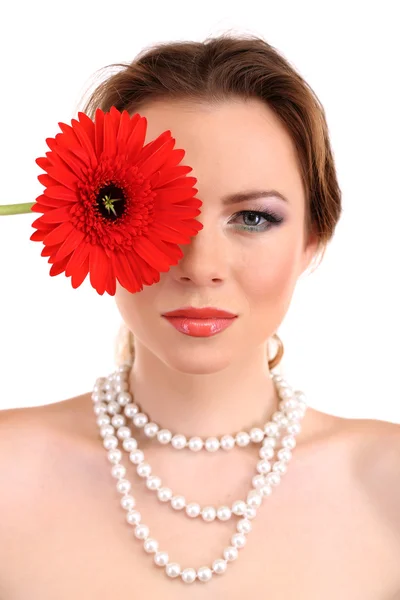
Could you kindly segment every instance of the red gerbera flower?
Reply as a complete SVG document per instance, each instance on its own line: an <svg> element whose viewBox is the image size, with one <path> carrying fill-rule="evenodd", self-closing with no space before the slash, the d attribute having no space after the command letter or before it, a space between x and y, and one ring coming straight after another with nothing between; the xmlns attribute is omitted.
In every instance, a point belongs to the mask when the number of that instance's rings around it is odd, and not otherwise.
<svg viewBox="0 0 400 600"><path fill-rule="evenodd" d="M196 178L186 176L193 168L179 164L186 153L181 149L174 149L175 140L169 130L144 146L147 119L136 114L131 117L127 111L120 112L113 106L107 114L97 108L94 121L80 111L70 125L59 123L62 133L45 140L51 151L35 161L47 174L38 175L38 179L46 188L30 210L44 214L31 224L36 230L29 239L45 243L41 255L49 257L51 277L63 272L69 277L73 288L80 286L89 272L91 284L101 296L106 293L115 295L117 278L123 287L132 293L142 290L144 285L151 285L160 280L160 272L166 272L184 256L178 244L187 244L204 226L194 218L200 214L201 201L194 198L198 190L194 186Z"/></svg>

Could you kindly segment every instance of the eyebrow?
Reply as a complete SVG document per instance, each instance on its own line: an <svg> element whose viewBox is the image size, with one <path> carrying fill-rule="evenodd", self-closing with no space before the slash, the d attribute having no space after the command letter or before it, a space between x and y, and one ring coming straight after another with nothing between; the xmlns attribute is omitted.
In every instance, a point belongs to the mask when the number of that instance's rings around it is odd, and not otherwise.
<svg viewBox="0 0 400 600"><path fill-rule="evenodd" d="M285 202L288 202L288 199L282 194L276 190L255 190L257 191L239 192L228 195L222 197L222 202L224 205L228 205L245 201L253 200L261 198L272 197L276 197L280 199Z"/></svg>

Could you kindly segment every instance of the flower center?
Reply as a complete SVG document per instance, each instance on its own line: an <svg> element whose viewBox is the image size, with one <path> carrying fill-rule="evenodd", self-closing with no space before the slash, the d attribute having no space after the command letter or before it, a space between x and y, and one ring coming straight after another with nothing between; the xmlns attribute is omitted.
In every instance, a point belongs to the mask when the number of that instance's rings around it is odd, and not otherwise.
<svg viewBox="0 0 400 600"><path fill-rule="evenodd" d="M101 188L97 196L96 201L101 214L108 219L114 221L120 217L124 212L126 200L123 190L119 187L113 184L109 184Z"/></svg>

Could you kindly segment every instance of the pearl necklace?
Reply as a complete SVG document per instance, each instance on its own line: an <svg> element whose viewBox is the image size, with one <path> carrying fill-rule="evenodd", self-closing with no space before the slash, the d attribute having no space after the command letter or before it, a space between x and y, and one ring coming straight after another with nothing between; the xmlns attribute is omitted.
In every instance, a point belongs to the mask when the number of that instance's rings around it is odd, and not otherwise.
<svg viewBox="0 0 400 600"><path fill-rule="evenodd" d="M198 436L194 436L189 439L183 434L178 433L174 434L168 429L162 428L156 423L150 420L148 415L143 411L137 403L131 403L131 396L127 391L127 400L129 403L129 409L125 412L126 416L131 417L133 424L136 428L142 428L146 437L153 438L163 445L170 444L175 449L180 450L187 448L195 452L202 450L213 452L222 449L226 451L233 449L236 445L240 447L244 447L251 443L259 443L263 441L265 437L269 435L270 425L268 421L262 428L258 427L254 427L249 431L241 431L233 435L227 434L220 437L209 437L205 439ZM287 389L281 389L282 399L291 397ZM275 431L273 423L272 430Z"/></svg>
<svg viewBox="0 0 400 600"><path fill-rule="evenodd" d="M183 497L173 495L169 488L161 487L161 479L151 474L151 467L144 459L144 454L138 447L137 440L132 437L130 428L125 425L125 417L119 413L123 407L125 416L132 417L132 397L127 390L129 374L132 364L129 360L117 368L117 370L106 378L102 377L97 379L92 393L93 407L103 442L109 460L112 464L111 473L117 480L117 491L123 495L120 502L123 509L127 511L126 521L134 527L135 538L143 542L143 550L153 556L155 566L164 567L166 575L170 578L180 577L183 582L192 584L196 579L202 582L209 582L213 576L225 573L228 564L238 558L239 550L245 546L247 540L246 536L252 529L252 522L263 502L279 484L296 445L295 437L301 430L300 422L304 417L307 407L303 393L291 389L282 376L271 373L280 398L279 409L267 424L268 428L264 433L263 445L259 452L261 460L257 464L257 473L252 480L253 488L249 493L246 501L240 500L233 503L232 507L221 507L217 510L212 506L201 508L198 503L187 503ZM141 522L141 514L136 508L135 498L129 493L132 486L126 476L126 468L121 464L122 452L118 447L119 439L136 468L138 475L146 481L147 488L156 492L160 501L164 502L171 501L171 506L177 510L186 509L186 514L191 517L202 516L204 522L211 522L217 517L221 520L227 520L234 515L240 517L236 525L236 532L231 536L230 544L223 551L222 558L214 559L211 567L203 566L197 569L189 567L182 570L180 564L170 561L168 552L160 551L158 541L151 537L149 527ZM274 455L279 440L282 446L277 455L279 459L272 465L268 462ZM280 440L281 430L286 430L287 434Z"/></svg>

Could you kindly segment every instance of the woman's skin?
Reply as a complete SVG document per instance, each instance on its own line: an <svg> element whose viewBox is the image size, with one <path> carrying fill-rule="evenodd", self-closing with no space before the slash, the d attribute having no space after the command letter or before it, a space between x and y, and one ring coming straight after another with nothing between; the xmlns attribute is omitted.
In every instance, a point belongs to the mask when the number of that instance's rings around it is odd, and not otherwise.
<svg viewBox="0 0 400 600"><path fill-rule="evenodd" d="M0 411L0 600L75 600L122 598L214 599L265 598L280 600L392 600L400 597L400 425L376 420L339 418L308 407L287 472L259 511L245 547L223 577L214 576L212 583L187 585L169 580L143 551L126 522L92 410L91 392L46 406ZM269 376L265 345L286 315L298 279L308 267L317 249L317 238L305 229L305 198L296 153L288 133L269 109L257 100L237 100L216 105L161 101L141 108L140 113L148 118L148 141L170 128L196 178L203 228L183 249L184 257L154 284L133 295L118 285L115 299L122 317L134 334L136 350L130 384L136 400L155 422L176 432L204 436L232 433L267 421L279 404ZM227 504L246 496L259 454L255 446L224 452L194 454L143 441L147 459L166 486L200 504ZM236 529L232 521L204 524L200 519L192 520L159 503L136 476L134 465L124 460L138 508L161 548L184 567L207 565L221 554ZM162 318L162 313L187 305L219 307L239 315L231 327L212 337L200 338L183 335ZM223 199L234 193L275 190L287 198L267 197L226 204ZM242 210L273 212L281 223L269 224L261 217L238 215Z"/></svg>

